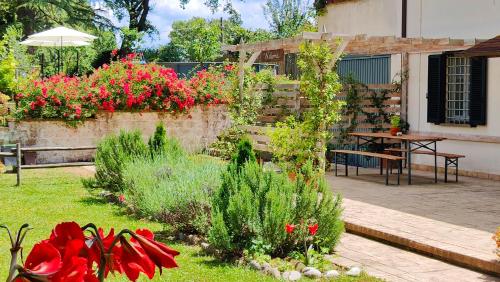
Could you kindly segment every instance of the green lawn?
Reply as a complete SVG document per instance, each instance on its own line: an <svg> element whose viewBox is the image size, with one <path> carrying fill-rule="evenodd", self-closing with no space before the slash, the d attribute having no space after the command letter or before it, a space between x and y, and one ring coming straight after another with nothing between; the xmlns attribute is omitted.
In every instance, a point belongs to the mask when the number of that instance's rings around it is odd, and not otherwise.
<svg viewBox="0 0 500 282"><path fill-rule="evenodd" d="M29 232L24 245L26 257L34 243L48 237L52 228L60 221L76 221L82 225L91 222L108 230L112 227L119 230L125 228L133 229L142 228L148 228L155 232L162 231L162 225L144 220L139 220L125 215L119 207L94 198L85 190L80 182L80 176L74 173L76 169L46 169L23 171L23 182L21 187L15 187L15 174L0 174L0 224L4 224L15 230L24 223L29 223L34 229ZM276 281L251 270L220 262L211 257L199 254L199 248L175 243L169 245L182 253L177 258L179 268L172 270L166 270L161 277L157 275L154 281ZM6 232L0 230L0 281L5 277L1 277L7 273L9 257L9 244ZM370 277L364 276L357 279L343 277L340 281L377 281ZM108 280L113 281L127 281L123 278L117 277Z"/></svg>

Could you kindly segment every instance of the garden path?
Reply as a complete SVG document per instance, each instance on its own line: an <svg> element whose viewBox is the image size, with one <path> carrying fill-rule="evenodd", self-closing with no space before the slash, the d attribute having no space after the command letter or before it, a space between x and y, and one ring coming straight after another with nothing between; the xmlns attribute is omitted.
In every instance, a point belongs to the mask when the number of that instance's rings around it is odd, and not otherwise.
<svg viewBox="0 0 500 282"><path fill-rule="evenodd" d="M385 186L383 177L378 175L377 170L362 169L360 176L338 177L329 174L328 179L334 191L341 193L344 197L344 219L346 223L346 229L350 232L384 241L445 260L453 263L500 274L500 266L494 253L495 245L491 237L496 227L500 226L500 209L497 205L500 201L500 184L493 181L461 177L459 183L444 183L434 184L431 174L419 172L414 185Z"/></svg>
<svg viewBox="0 0 500 282"><path fill-rule="evenodd" d="M467 269L456 266L431 258L407 251L355 235L346 232L337 248L337 252L339 256L332 258L333 262L346 267L359 266L370 275L389 281L429 281L438 282L451 281L455 282L464 281L470 282L475 281L500 281L500 279L496 278Z"/></svg>
<svg viewBox="0 0 500 282"><path fill-rule="evenodd" d="M413 185L407 185L403 174L400 186L392 185L384 186L385 177L379 175L377 169L360 169L360 175L355 177L354 167L348 177L343 176L343 167L339 166L339 177L335 177L332 173L328 173L327 177L334 191L341 193L345 198L435 220L469 228L477 229L492 233L500 224L500 182L496 181L460 176L458 183L452 182L444 183L443 175L439 175L439 182L435 185L432 173L415 171ZM393 178L390 183L395 183Z"/></svg>

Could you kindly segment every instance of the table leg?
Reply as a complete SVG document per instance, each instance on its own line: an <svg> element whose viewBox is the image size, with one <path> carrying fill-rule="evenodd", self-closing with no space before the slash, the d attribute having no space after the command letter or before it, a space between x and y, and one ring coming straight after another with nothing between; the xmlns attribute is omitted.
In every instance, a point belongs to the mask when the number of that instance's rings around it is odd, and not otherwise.
<svg viewBox="0 0 500 282"><path fill-rule="evenodd" d="M434 164L435 164L434 170L435 174L435 183L439 182L438 181L437 174L438 174L437 159L437 142L434 142L434 154L435 160Z"/></svg>
<svg viewBox="0 0 500 282"><path fill-rule="evenodd" d="M408 176L408 185L411 185L411 141L407 141L407 158Z"/></svg>
<svg viewBox="0 0 500 282"><path fill-rule="evenodd" d="M356 155L356 174L358 177L359 173L359 155ZM360 143L360 138L361 137L357 136L356 149L356 151L359 151Z"/></svg>
<svg viewBox="0 0 500 282"><path fill-rule="evenodd" d="M380 169L380 175L383 175L383 161L384 163L383 159L380 159L379 163ZM384 148L384 138L381 138L381 147ZM386 164L388 164L387 162Z"/></svg>
<svg viewBox="0 0 500 282"><path fill-rule="evenodd" d="M445 178L445 183L449 182L447 181L448 171L448 162L449 164L448 158L445 158L445 176L444 180Z"/></svg>
<svg viewBox="0 0 500 282"><path fill-rule="evenodd" d="M385 181L385 185L389 185L389 165L390 161L388 160L386 160L386 174ZM381 160L382 162L382 159Z"/></svg>
<svg viewBox="0 0 500 282"><path fill-rule="evenodd" d="M345 158L345 176L348 176L348 154L344 154Z"/></svg>
<svg viewBox="0 0 500 282"><path fill-rule="evenodd" d="M338 168L337 170L338 165L337 156L337 152L334 152L334 156L335 172L335 176L338 176Z"/></svg>

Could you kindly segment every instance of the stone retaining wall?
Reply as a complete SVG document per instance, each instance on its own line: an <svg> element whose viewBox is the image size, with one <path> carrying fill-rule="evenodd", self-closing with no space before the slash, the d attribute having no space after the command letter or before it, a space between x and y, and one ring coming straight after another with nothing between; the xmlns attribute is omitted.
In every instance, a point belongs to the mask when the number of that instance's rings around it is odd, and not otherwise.
<svg viewBox="0 0 500 282"><path fill-rule="evenodd" d="M99 113L96 119L89 119L75 128L69 126L63 121L23 121L10 123L8 133L2 132L0 139L4 138L3 143L20 141L23 147L34 147L57 146L71 147L82 146L94 146L105 136L117 133L121 130L141 130L145 141L152 135L157 124L161 122L165 125L168 135L177 138L188 151L197 151L203 149L213 142L221 131L230 126L231 122L225 106L202 106L192 109L191 114L175 115L154 112L140 113L121 112L109 113ZM39 152L36 156L26 155L25 159L29 162L36 157L36 163L49 163L62 162L85 161L93 158L94 150L84 151Z"/></svg>

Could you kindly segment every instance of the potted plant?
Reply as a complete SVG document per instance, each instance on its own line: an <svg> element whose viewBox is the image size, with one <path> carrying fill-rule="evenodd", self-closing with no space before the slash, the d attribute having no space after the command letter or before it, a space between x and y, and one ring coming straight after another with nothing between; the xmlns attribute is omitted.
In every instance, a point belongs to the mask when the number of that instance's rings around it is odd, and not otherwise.
<svg viewBox="0 0 500 282"><path fill-rule="evenodd" d="M394 136L396 136L399 131L400 133L400 125L401 121L400 116L396 115L393 115L390 119L391 126L390 130L390 134Z"/></svg>

